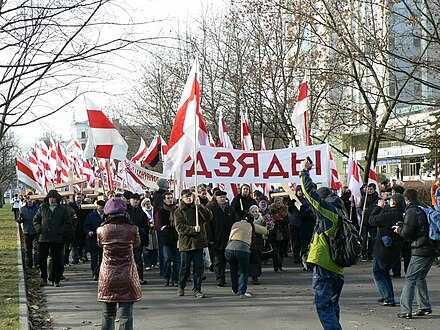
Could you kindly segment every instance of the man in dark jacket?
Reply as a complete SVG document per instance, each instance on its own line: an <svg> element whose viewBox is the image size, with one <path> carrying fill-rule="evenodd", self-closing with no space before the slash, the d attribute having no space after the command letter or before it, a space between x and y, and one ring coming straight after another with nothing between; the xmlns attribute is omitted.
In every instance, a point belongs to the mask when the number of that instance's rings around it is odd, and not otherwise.
<svg viewBox="0 0 440 330"><path fill-rule="evenodd" d="M145 285L147 283L144 279L144 271L142 254L143 252L143 246L148 246L148 233L150 228L148 223L148 219L146 214L140 206L140 196L137 192L129 196L129 203L127 207L127 211L133 224L138 227L141 240L141 245L134 247L134 256L137 267L139 277L141 285Z"/></svg>
<svg viewBox="0 0 440 330"><path fill-rule="evenodd" d="M371 261L372 259L373 247L375 242L376 232L377 232L376 227L369 225L369 218L372 211L376 206L379 199L375 184L371 183L367 187L366 195L363 196L358 207L358 212L361 217L362 225L361 234L363 239L364 245L362 254L362 258L365 262L367 260Z"/></svg>
<svg viewBox="0 0 440 330"><path fill-rule="evenodd" d="M25 245L27 260L27 267L31 268L35 265L38 269L39 265L38 250L39 249L38 242L38 234L33 224L33 219L37 212L39 208L39 206L31 200L32 192L29 192L25 197L26 204L20 208L20 212L17 221L22 224L22 227L25 240Z"/></svg>
<svg viewBox="0 0 440 330"><path fill-rule="evenodd" d="M382 199L378 201L378 205L373 210L370 216L369 221L370 225L377 227L377 232L376 243L373 252L373 274L375 283L381 296L379 300L385 306L395 306L394 294L390 271L396 262L400 262L400 255L403 244L403 240L398 234L394 233L392 227L396 222L403 221L404 203L404 197L397 193L391 196L389 208Z"/></svg>
<svg viewBox="0 0 440 330"><path fill-rule="evenodd" d="M66 207L60 204L62 197L56 190L51 190L46 196L43 203L37 212L33 220L33 224L39 235L39 253L41 277L44 285L46 285L48 276L47 271L47 259L50 251L52 259L52 272L51 277L54 286L59 286L62 272L62 254L64 247L63 237L73 235L72 219Z"/></svg>
<svg viewBox="0 0 440 330"><path fill-rule="evenodd" d="M164 259L164 286L170 286L170 279L173 286L178 286L178 279L180 264L180 256L178 248L177 249L178 234L175 228L174 213L176 209L172 192L165 192L163 195L163 203L162 208L158 211L159 216L160 230L162 232L164 244L163 244L162 248Z"/></svg>
<svg viewBox="0 0 440 330"><path fill-rule="evenodd" d="M206 226L204 224L212 220L212 212L201 204L199 200L195 198L193 193L188 189L184 189L181 193L181 200L174 214L175 216L176 228L179 234L179 247L181 255L181 263L179 272L178 295L183 297L186 284L190 271L191 263L193 263L193 289L194 297L199 298L204 298L205 296L201 291L201 280L203 268L203 249L208 246L207 237L205 230ZM198 216L198 224L196 221L196 209Z"/></svg>
<svg viewBox="0 0 440 330"><path fill-rule="evenodd" d="M405 214L403 223L393 227L394 231L407 240L411 240L412 255L410 261L400 299L400 307L401 311L397 316L401 318L411 319L413 315L412 311L412 306L414 295L417 294L418 309L414 316L420 316L427 315L432 313L431 305L429 301L429 294L426 282L426 277L437 255L429 238L429 224L425 212L420 208L416 190L414 189L407 189L404 193L404 197L406 205Z"/></svg>
<svg viewBox="0 0 440 330"><path fill-rule="evenodd" d="M84 195L79 192L75 194L75 201L69 204L74 210L76 215L76 219L75 238L72 244L72 254L73 264L77 264L80 262L88 261L87 255L86 242L86 236L84 232L84 223L87 216L90 212L90 210L84 209L83 210L82 205L87 203L83 203Z"/></svg>
<svg viewBox="0 0 440 330"><path fill-rule="evenodd" d="M234 210L235 214L235 221L239 221L243 219L248 214L250 206L255 205L259 206L258 205L256 201L250 195L250 186L247 184L242 184L240 187L240 193L232 199L231 205Z"/></svg>
<svg viewBox="0 0 440 330"><path fill-rule="evenodd" d="M97 238L97 230L101 225L104 220L104 211L105 201L101 200L96 202L97 208L92 212L88 214L85 220L83 229L87 237L90 252L91 260L91 268L92 272L93 280L97 281L99 277L99 269L101 264L102 258L102 248L98 245Z"/></svg>
<svg viewBox="0 0 440 330"><path fill-rule="evenodd" d="M235 220L234 210L227 203L227 192L219 190L215 194L215 201L209 204L208 207L211 211L213 215L213 219L207 225L207 229L208 241L210 245L211 261L212 259L214 271L216 275L216 282L218 287L223 287L225 284L225 270L226 266L225 249L229 239L230 230Z"/></svg>

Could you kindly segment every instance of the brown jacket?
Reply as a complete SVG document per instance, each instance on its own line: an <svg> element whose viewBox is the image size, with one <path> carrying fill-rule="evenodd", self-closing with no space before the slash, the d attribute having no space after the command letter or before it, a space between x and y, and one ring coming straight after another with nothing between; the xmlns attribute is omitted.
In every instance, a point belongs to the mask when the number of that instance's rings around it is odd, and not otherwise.
<svg viewBox="0 0 440 330"><path fill-rule="evenodd" d="M137 226L130 224L126 218L120 216L112 218L110 216L103 226L97 229L97 233L98 245L103 248L103 257L100 269L98 287L98 301L103 302L135 302L140 300L142 295L141 292L140 282L133 254L133 247L140 245L140 238Z"/></svg>
<svg viewBox="0 0 440 330"><path fill-rule="evenodd" d="M200 222L201 232L195 232L196 217L195 204L186 204L181 201L178 208L175 210L174 217L177 231L179 235L179 251L189 251L198 249L202 249L208 246L206 231L206 223L212 220L212 213L209 209L202 205L198 205L199 224Z"/></svg>

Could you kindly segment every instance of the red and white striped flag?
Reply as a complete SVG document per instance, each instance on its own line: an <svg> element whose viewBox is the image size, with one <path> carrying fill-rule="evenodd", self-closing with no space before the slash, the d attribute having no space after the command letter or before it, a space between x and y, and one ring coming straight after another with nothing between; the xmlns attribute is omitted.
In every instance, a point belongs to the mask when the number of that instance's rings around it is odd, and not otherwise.
<svg viewBox="0 0 440 330"><path fill-rule="evenodd" d="M375 166L371 163L370 167L368 180L368 184L372 183L376 186L376 190L378 193L380 192L378 183L378 179L377 175L375 171Z"/></svg>
<svg viewBox="0 0 440 330"><path fill-rule="evenodd" d="M253 144L250 132L250 127L249 125L247 112L243 114L241 114L241 142L242 150L254 150L253 145Z"/></svg>
<svg viewBox="0 0 440 330"><path fill-rule="evenodd" d="M356 205L358 205L360 201L361 197L361 192L360 190L363 184L363 181L360 175L359 168L355 155L355 149L350 149L348 165L348 176L347 178L348 186L352 193L355 199Z"/></svg>
<svg viewBox="0 0 440 330"><path fill-rule="evenodd" d="M336 165L333 158L331 151L330 150L329 157L329 161L330 159L329 165L331 172L331 189L338 192L338 194L340 194L342 189L342 184L339 179L339 174L337 170Z"/></svg>
<svg viewBox="0 0 440 330"><path fill-rule="evenodd" d="M292 124L296 127L300 142L300 146L312 145L312 142L310 138L308 123L308 85L305 77L304 80L301 84L297 102L294 108L291 119L292 120Z"/></svg>
<svg viewBox="0 0 440 330"><path fill-rule="evenodd" d="M87 99L85 99L89 124L89 133L87 142L84 153L85 157L89 159L95 157L110 159L125 160L128 148L127 144L114 125L94 103Z"/></svg>
<svg viewBox="0 0 440 330"><path fill-rule="evenodd" d="M233 149L233 147L228 131L226 127L225 121L222 114L222 110L220 109L219 113L218 134L218 143L219 147L227 148L229 149Z"/></svg>
<svg viewBox="0 0 440 330"><path fill-rule="evenodd" d="M185 85L176 115L165 156L163 173L168 177L172 176L188 158L193 156L197 145L208 145L208 134L207 130L200 106L200 82L199 65L196 58L193 65Z"/></svg>
<svg viewBox="0 0 440 330"><path fill-rule="evenodd" d="M137 164L140 164L144 157L148 149L148 148L145 142L141 136L140 141L140 145L137 152L136 153L131 159L131 161Z"/></svg>
<svg viewBox="0 0 440 330"><path fill-rule="evenodd" d="M213 138L212 137L211 133L209 132L208 131L209 143L210 146L215 148L216 146Z"/></svg>
<svg viewBox="0 0 440 330"><path fill-rule="evenodd" d="M39 192L43 192L40 181L37 175L32 169L32 168L29 163L20 156L17 156L16 161L16 170L17 180L23 183Z"/></svg>
<svg viewBox="0 0 440 330"><path fill-rule="evenodd" d="M150 166L153 167L157 165L160 159L160 155L162 152L163 147L162 146L162 141L163 139L157 134L156 134L153 139L145 154L143 161L144 162ZM163 153L162 156L163 158Z"/></svg>
<svg viewBox="0 0 440 330"><path fill-rule="evenodd" d="M71 162L69 160L65 151L60 142L58 142L57 147L57 183L61 183L66 182L69 180L69 171Z"/></svg>

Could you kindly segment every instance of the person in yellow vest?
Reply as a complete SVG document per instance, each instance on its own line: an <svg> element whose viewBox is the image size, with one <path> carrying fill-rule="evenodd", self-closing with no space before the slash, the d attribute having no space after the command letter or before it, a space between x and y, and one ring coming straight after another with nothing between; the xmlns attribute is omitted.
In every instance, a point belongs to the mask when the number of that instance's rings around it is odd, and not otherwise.
<svg viewBox="0 0 440 330"><path fill-rule="evenodd" d="M330 237L334 235L338 224L340 220L339 214L345 210L344 202L328 187L322 187L316 190L316 185L313 183L309 173L313 164L306 160L301 162L302 170L300 174L300 179L304 194L307 199L313 207L317 218L317 223L312 241L310 247L307 263L314 265L313 274L313 289L316 307L319 319L324 329L342 329L339 321L340 315L339 299L344 283L343 267L341 267L332 261L328 244L323 234L324 232Z"/></svg>

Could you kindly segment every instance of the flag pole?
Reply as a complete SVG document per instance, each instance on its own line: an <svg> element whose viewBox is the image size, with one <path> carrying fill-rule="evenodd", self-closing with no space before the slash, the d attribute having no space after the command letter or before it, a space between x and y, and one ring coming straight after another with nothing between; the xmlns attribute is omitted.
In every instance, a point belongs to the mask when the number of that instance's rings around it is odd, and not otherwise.
<svg viewBox="0 0 440 330"><path fill-rule="evenodd" d="M197 120L198 118L198 108L200 105L200 89L195 88L195 92L196 92L195 96L196 100L194 116L194 167L195 189L195 196L194 200L195 208L195 214L196 226L199 226L199 219L198 208L197 197L198 199L197 192L198 187L197 172L197 150L198 126L199 125ZM196 82L198 78L197 76L198 70L199 72L197 57L196 60L196 67L197 65L195 72L195 80Z"/></svg>

